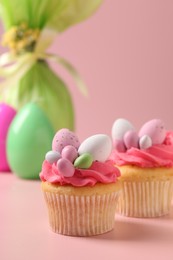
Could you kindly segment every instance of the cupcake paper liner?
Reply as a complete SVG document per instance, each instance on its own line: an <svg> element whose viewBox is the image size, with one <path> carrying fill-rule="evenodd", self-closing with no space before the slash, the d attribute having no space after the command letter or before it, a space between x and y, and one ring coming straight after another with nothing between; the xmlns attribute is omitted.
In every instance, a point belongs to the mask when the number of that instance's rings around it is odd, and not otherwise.
<svg viewBox="0 0 173 260"><path fill-rule="evenodd" d="M122 191L121 195L119 199L118 208L118 212L124 216L133 217L157 217L165 215L170 212L172 196L173 196L173 183L172 178L171 180L147 181L136 181L138 182L133 181L123 182L122 185Z"/></svg>
<svg viewBox="0 0 173 260"><path fill-rule="evenodd" d="M54 232L66 235L77 236L90 236L104 233L109 231L113 229L114 225L115 212L118 200L119 191L107 194L102 195L82 196L69 195L65 195L44 191L44 196L47 204L49 216L49 220L51 228Z"/></svg>

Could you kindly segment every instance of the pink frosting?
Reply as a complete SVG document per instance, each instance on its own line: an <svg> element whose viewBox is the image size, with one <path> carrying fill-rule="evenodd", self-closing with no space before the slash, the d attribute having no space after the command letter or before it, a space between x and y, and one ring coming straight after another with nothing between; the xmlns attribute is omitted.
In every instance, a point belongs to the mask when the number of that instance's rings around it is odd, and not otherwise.
<svg viewBox="0 0 173 260"><path fill-rule="evenodd" d="M115 150L111 153L110 159L114 161L116 164L120 166L125 165L135 165L141 167L149 168L150 167L173 167L173 132L167 132L166 137L166 138L163 144L155 145L145 150L141 150L137 148L132 148L128 150L125 152L119 152Z"/></svg>
<svg viewBox="0 0 173 260"><path fill-rule="evenodd" d="M86 186L93 186L97 183L103 183L105 184L110 183L114 183L120 175L120 173L118 169L113 166L113 162L109 161L108 161L104 163L95 161L89 169L75 169L75 174L71 177L65 177L61 175L59 173L55 163L54 164L50 164L49 162L45 160L42 166L42 170L40 174L40 178L42 181L46 181L50 183L55 184L59 183L60 185L64 185L69 184L73 186L79 187Z"/></svg>

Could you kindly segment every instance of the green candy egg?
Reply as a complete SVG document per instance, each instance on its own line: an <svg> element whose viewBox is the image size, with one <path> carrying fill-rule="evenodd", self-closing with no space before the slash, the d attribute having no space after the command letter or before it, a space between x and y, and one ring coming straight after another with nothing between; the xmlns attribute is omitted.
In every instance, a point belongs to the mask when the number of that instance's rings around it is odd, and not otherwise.
<svg viewBox="0 0 173 260"><path fill-rule="evenodd" d="M21 109L12 122L9 129L7 139L7 153L8 161L10 165L12 171L18 176L25 179L38 179L41 168L45 155L47 151L51 150L51 145L54 134L54 131L49 120L41 109L34 103L29 103Z"/></svg>
<svg viewBox="0 0 173 260"><path fill-rule="evenodd" d="M78 157L77 158L74 163L74 166L77 168L81 168L85 169L89 168L92 164L93 160L92 155L88 153L84 153Z"/></svg>

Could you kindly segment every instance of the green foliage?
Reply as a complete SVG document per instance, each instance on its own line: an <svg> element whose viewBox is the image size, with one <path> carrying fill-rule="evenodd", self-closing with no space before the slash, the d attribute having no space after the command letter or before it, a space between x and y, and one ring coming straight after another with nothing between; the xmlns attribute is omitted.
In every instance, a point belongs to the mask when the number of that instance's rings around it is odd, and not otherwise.
<svg viewBox="0 0 173 260"><path fill-rule="evenodd" d="M22 108L26 103L34 101L44 110L52 124L55 131L64 127L74 130L74 115L72 103L70 95L64 83L60 79L49 67L45 61L37 61L18 81L14 79L13 86L6 86L5 93L5 97L4 101L6 102L18 110ZM45 32L45 28L51 29L56 33L62 32L71 26L89 17L99 6L103 0L0 0L0 15L7 31L7 35L11 30L8 29L20 28L23 23L28 29L34 29ZM73 67L61 58L61 62L76 80L81 90L85 93L85 89L82 82ZM21 54L20 49L23 48L27 53L28 49L24 47L34 47L29 45L21 47L21 43L25 43L24 40L29 40L35 30L30 30L29 38L23 39L19 42L21 48L14 53L18 55ZM8 35L6 44L12 51L17 50L11 46L15 44L16 39ZM49 35L42 40L39 39L43 48L40 49L44 52L47 46L45 43ZM16 59L16 67L18 62Z"/></svg>
<svg viewBox="0 0 173 260"><path fill-rule="evenodd" d="M99 6L103 0L0 0L1 12L1 16L6 27L8 30L12 26L20 24L24 22L27 23L29 28L38 28L42 29L46 27L49 27L56 30L57 32L61 32L65 30L69 27L75 24L80 22L93 14L93 13Z"/></svg>
<svg viewBox="0 0 173 260"><path fill-rule="evenodd" d="M49 67L46 62L41 61L36 63L32 67L20 80L14 83L13 87L7 88L5 92L5 101L12 106L18 110L20 110L23 106L29 102L34 102L42 108L48 117L55 131L59 130L58 129L66 127L72 130L74 129L74 115L72 103L71 98L66 86L61 80Z"/></svg>

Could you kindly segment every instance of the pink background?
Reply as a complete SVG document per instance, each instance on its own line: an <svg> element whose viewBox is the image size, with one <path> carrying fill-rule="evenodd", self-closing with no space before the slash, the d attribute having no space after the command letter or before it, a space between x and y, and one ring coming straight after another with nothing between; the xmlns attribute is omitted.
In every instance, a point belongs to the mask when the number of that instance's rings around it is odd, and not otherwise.
<svg viewBox="0 0 173 260"><path fill-rule="evenodd" d="M104 3L95 15L86 21L70 29L58 37L51 50L71 61L80 72L88 87L89 97L85 99L77 90L73 81L69 75L59 67L57 69L61 74L68 84L73 97L76 114L76 130L82 140L90 135L97 133L105 133L110 134L113 121L117 118L124 117L132 121L138 129L145 121L156 117L163 119L168 129L173 129L172 102L173 96L173 75L172 71L173 61L173 0L105 0Z"/></svg>
<svg viewBox="0 0 173 260"><path fill-rule="evenodd" d="M165 122L168 128L173 128L172 108L173 84L173 75L172 71L173 59L173 0L105 0L103 5L95 15L84 23L70 29L65 33L57 38L52 50L68 59L77 67L88 85L89 95L87 99L81 96L70 77L64 71L60 69L70 88L74 101L76 113L76 129L81 139L98 132L109 133L114 120L119 117L125 117L132 121L138 127L147 120L155 117L162 118ZM67 260L72 259L98 259L102 260L129 259L150 259L154 256L159 260L172 259L173 225L173 207L170 215L162 218L154 219L133 219L116 216L115 230L105 235L89 238L80 238L66 237L54 234L49 230L46 209L40 189L40 183L18 180L14 175L2 173L0 183L0 242L1 240L0 259L4 260L55 259Z"/></svg>
<svg viewBox="0 0 173 260"><path fill-rule="evenodd" d="M160 118L164 120L167 128L173 128L172 104L173 94L173 74L172 70L173 62L173 39L172 35L173 27L173 0L106 0L97 13L91 18L85 22L69 30L63 35L59 36L52 49L70 60L79 70L88 85L89 95L88 99L83 98L71 82L70 88L74 98L76 113L76 123L77 131L82 138L95 133L101 132L110 134L110 130L115 119L119 117L124 117L132 121L138 129L145 121L154 118Z"/></svg>

